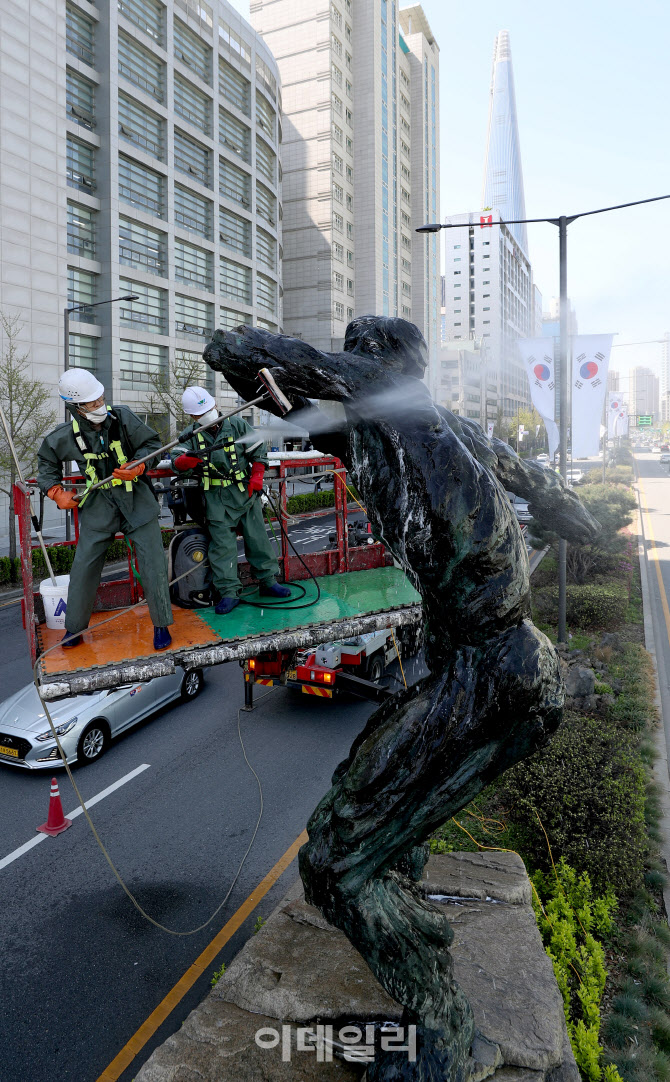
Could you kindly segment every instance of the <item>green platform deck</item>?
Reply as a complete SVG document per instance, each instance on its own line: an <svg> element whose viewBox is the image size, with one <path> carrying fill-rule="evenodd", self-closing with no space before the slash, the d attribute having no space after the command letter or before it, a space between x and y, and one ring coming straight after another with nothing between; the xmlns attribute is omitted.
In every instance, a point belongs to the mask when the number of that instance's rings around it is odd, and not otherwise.
<svg viewBox="0 0 670 1082"><path fill-rule="evenodd" d="M365 614L383 612L421 603L420 596L400 569L391 566L316 578L322 595L315 604L302 608L274 608L273 600L261 609L243 603L226 616L217 616L213 608L197 612L201 619L225 642L343 620ZM301 582L307 592L302 604L313 601L317 594L313 579ZM244 592L250 601L262 602L257 590ZM297 598L300 592L293 587L291 595Z"/></svg>

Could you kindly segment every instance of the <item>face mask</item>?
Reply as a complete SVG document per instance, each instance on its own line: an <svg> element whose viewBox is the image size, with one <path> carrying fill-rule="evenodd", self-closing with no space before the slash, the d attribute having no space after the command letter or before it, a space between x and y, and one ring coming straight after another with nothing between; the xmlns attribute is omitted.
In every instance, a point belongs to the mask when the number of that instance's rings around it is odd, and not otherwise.
<svg viewBox="0 0 670 1082"><path fill-rule="evenodd" d="M196 425L199 426L203 425L215 420L219 416L219 412L217 408L213 408L196 418Z"/></svg>
<svg viewBox="0 0 670 1082"><path fill-rule="evenodd" d="M107 418L107 406L104 404L90 412L85 411L81 411L84 417L91 423L101 423Z"/></svg>

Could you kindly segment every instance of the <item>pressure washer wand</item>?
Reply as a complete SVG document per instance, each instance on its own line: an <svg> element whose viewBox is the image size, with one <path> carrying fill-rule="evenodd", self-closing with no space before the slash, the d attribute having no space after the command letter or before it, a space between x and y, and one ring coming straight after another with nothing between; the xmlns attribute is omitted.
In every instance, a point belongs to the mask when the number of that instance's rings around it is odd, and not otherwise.
<svg viewBox="0 0 670 1082"><path fill-rule="evenodd" d="M42 534L40 523L34 513L32 506L32 499L29 493L29 498L32 524L36 534L44 557L45 563L53 585L57 586L56 578L53 569ZM0 418L20 482L25 486L25 483L13 440L6 419L2 406L0 404Z"/></svg>
<svg viewBox="0 0 670 1082"><path fill-rule="evenodd" d="M269 369L265 368L259 371L258 376L264 389L260 396L218 416L213 420L195 429L190 435L196 435L218 424L222 421L245 410L250 407L259 404L268 397L272 398L283 414L294 408L278 387ZM132 461L133 466L145 463L164 453L179 444L185 433L181 433L175 439L158 449L141 458ZM82 497L107 484L114 479L112 475L88 487Z"/></svg>

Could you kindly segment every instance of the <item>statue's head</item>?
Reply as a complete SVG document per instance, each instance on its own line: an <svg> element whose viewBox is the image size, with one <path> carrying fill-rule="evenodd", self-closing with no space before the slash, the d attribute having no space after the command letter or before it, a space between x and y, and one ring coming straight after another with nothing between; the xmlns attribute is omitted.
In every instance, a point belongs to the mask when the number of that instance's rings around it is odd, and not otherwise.
<svg viewBox="0 0 670 1082"><path fill-rule="evenodd" d="M421 379L427 366L427 346L422 334L414 324L401 318L380 316L362 316L354 319L347 326L344 343L344 351L376 357L391 371Z"/></svg>

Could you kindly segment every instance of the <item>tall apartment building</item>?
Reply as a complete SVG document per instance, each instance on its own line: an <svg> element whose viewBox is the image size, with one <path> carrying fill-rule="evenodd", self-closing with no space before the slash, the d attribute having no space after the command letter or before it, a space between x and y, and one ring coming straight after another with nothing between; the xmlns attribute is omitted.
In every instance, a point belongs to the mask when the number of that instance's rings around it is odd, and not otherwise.
<svg viewBox="0 0 670 1082"><path fill-rule="evenodd" d="M414 321L425 334L434 357L438 339L438 246L414 233L415 226L439 215L439 51L421 8L417 5L400 12L397 0L251 0L251 20L277 59L283 87L284 129L283 159L284 177L284 323L286 331L327 350L341 348L347 323L354 315L371 313L400 316Z"/></svg>
<svg viewBox="0 0 670 1082"><path fill-rule="evenodd" d="M655 425L660 420L659 389L659 377L648 367L637 366L631 369L629 386L628 411L631 417L637 415L652 416Z"/></svg>
<svg viewBox="0 0 670 1082"><path fill-rule="evenodd" d="M47 0L35 5L3 4L0 135L3 170L0 180L2 305L26 319L26 341L36 374L54 385L62 367L64 305L94 304L135 293L137 300L100 305L70 314L69 362L95 370L111 398L140 409L150 393L152 375L200 363L202 348L214 327L251 323L277 330L281 325L281 105L279 73L269 49L226 0L218 0L214 9L202 0L116 0L96 6L86 0ZM220 394L233 396L230 389L201 364L202 377Z"/></svg>
<svg viewBox="0 0 670 1082"><path fill-rule="evenodd" d="M660 405L661 421L666 422L670 420L670 332L665 331L662 347L660 385Z"/></svg>

